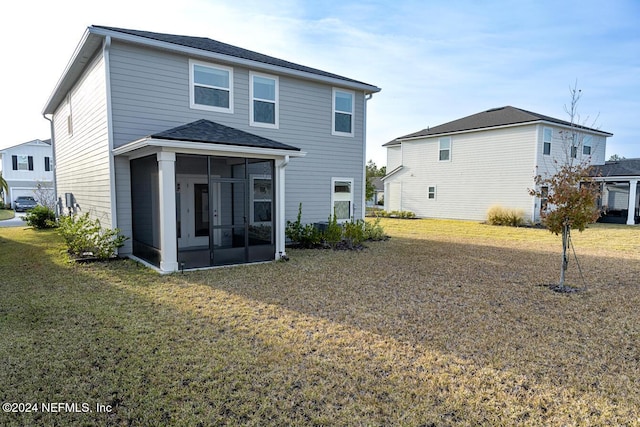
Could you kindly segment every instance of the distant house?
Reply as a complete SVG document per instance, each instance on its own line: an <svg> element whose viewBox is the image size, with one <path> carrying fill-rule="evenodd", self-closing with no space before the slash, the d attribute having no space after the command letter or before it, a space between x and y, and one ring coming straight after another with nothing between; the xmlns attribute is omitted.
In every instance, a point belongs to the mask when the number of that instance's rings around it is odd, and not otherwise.
<svg viewBox="0 0 640 427"><path fill-rule="evenodd" d="M367 206L371 207L378 206L380 202L383 202L384 194L384 185L381 177L371 177L371 183L374 188L374 192L371 198L367 200Z"/></svg>
<svg viewBox="0 0 640 427"><path fill-rule="evenodd" d="M596 180L602 183L602 189L601 204L604 212L600 220L601 222L620 223L631 225L640 223L640 191L639 187L640 179L640 158L634 159L625 159L613 161L608 161L603 165L599 165L595 167L592 173Z"/></svg>
<svg viewBox="0 0 640 427"><path fill-rule="evenodd" d="M163 271L271 260L285 256L285 221L295 219L301 203L304 223L324 221L334 212L340 221L365 217L365 129L367 100L381 89L373 85L201 37L193 37L91 25L85 33L42 112L53 119L58 195L72 211L89 213L106 226L118 227L129 239L121 251Z"/></svg>
<svg viewBox="0 0 640 427"><path fill-rule="evenodd" d="M569 161L586 161L592 164L604 164L606 139L611 133L581 126L572 126L570 122L509 106L492 109L400 137L384 145L387 149L387 175L383 178L385 210L410 210L420 217L483 220L489 208L494 205L521 210L527 220L538 222L545 202L528 194L528 189L535 188L534 178L537 174L552 175L559 165ZM578 137L572 144L566 136L575 131Z"/></svg>
<svg viewBox="0 0 640 427"><path fill-rule="evenodd" d="M53 199L53 168L51 139L44 140L36 139L31 141L16 145L0 150L0 169L3 177L8 183L9 190L5 197L5 203L12 205L16 198L22 196L30 196L39 199L44 198ZM37 201L44 202L42 199Z"/></svg>

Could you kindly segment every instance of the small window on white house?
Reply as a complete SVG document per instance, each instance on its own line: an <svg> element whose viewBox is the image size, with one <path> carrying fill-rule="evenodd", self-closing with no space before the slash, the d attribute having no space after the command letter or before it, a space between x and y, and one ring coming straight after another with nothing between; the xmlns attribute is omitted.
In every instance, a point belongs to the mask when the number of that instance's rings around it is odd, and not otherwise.
<svg viewBox="0 0 640 427"><path fill-rule="evenodd" d="M278 128L279 120L278 103L279 93L279 83L277 77L265 75L250 73L250 79L251 83L250 90L250 95L252 106L250 113L250 124L254 126Z"/></svg>
<svg viewBox="0 0 640 427"><path fill-rule="evenodd" d="M576 145L572 145L571 148L571 158L577 158L578 147Z"/></svg>
<svg viewBox="0 0 640 427"><path fill-rule="evenodd" d="M51 171L51 161L50 157L46 156L44 158L44 170L48 172L49 171Z"/></svg>
<svg viewBox="0 0 640 427"><path fill-rule="evenodd" d="M12 155L12 170L27 171L34 171L33 161L33 156L17 155Z"/></svg>
<svg viewBox="0 0 640 427"><path fill-rule="evenodd" d="M583 155L591 156L592 144L592 137L590 136L585 136L583 140Z"/></svg>
<svg viewBox="0 0 640 427"><path fill-rule="evenodd" d="M332 129L332 135L350 136L354 136L353 127L354 105L355 92L350 91L341 90L333 88L333 106Z"/></svg>
<svg viewBox="0 0 640 427"><path fill-rule="evenodd" d="M553 130L550 128L544 128L543 133L543 154L546 155L550 155L551 153L551 145L553 134Z"/></svg>
<svg viewBox="0 0 640 427"><path fill-rule="evenodd" d="M349 178L332 178L332 215L335 215L337 221L341 222L349 220L353 215L353 179Z"/></svg>
<svg viewBox="0 0 640 427"><path fill-rule="evenodd" d="M450 161L451 159L451 137L441 137L443 138L439 138L439 161Z"/></svg>
<svg viewBox="0 0 640 427"><path fill-rule="evenodd" d="M436 199L436 187L434 186L429 186L428 189L428 199Z"/></svg>
<svg viewBox="0 0 640 427"><path fill-rule="evenodd" d="M204 109L213 111L233 113L233 69L228 67L198 62L194 61L190 61L190 102L191 108Z"/></svg>

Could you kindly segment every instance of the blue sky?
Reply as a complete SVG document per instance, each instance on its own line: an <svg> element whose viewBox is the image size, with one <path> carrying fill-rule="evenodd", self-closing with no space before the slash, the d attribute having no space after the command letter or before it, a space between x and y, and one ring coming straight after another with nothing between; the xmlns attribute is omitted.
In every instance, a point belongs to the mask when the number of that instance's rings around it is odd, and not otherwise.
<svg viewBox="0 0 640 427"><path fill-rule="evenodd" d="M640 1L547 1L422 1L412 0L374 1L318 1L274 0L270 1L160 0L114 0L87 5L86 1L68 0L15 2L15 13L0 16L0 50L3 58L0 115L4 124L0 147L49 137L49 125L40 112L87 26L96 24L208 37L373 84L383 89L368 104L368 157L380 165L387 163L383 144L393 138L495 107L510 105L562 119L569 119L563 107L570 102L569 88L576 83L583 95L579 105L580 122L615 134L607 143L607 157L614 153L630 158L640 155Z"/></svg>

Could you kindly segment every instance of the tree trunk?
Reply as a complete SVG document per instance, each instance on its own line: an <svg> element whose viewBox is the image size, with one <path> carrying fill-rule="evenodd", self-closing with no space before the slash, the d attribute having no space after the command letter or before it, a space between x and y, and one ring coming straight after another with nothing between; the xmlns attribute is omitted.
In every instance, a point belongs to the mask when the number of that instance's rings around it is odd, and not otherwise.
<svg viewBox="0 0 640 427"><path fill-rule="evenodd" d="M561 289L565 287L565 273L567 269L568 263L568 259L567 254L569 238L570 226L566 223L564 223L562 231L562 259L560 279L559 286Z"/></svg>

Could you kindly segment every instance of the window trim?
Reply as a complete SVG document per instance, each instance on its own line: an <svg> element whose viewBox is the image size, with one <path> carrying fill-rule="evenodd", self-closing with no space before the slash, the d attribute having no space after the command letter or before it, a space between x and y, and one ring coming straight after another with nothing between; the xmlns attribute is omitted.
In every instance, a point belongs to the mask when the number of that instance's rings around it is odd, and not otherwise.
<svg viewBox="0 0 640 427"><path fill-rule="evenodd" d="M332 135L337 136L350 137L354 137L354 131L355 125L354 121L355 113L355 91L339 88L334 87L332 90ZM339 92L351 95L352 99L351 106L351 111L349 112L338 110L336 110L336 94ZM336 131L335 127L336 125L336 113L349 114L351 117L351 128L350 132Z"/></svg>
<svg viewBox="0 0 640 427"><path fill-rule="evenodd" d="M543 147L542 154L545 155L550 156L552 152L553 131L553 128L547 127L543 127L542 138L542 149ZM545 140L545 135L547 129L551 132L549 141ZM545 147L547 143L549 147L548 153L546 152Z"/></svg>
<svg viewBox="0 0 640 427"><path fill-rule="evenodd" d="M427 186L427 200L436 200L437 198L437 186L435 185L431 185L433 186Z"/></svg>
<svg viewBox="0 0 640 427"><path fill-rule="evenodd" d="M329 218L333 218L335 211L335 201L350 201L349 214L349 218L345 218L341 219L337 218L336 221L339 223L350 221L354 216L354 178L336 177L331 177L331 193L330 214ZM351 183L350 184L349 200L343 200L340 197L336 198L335 186L337 182L342 182L342 181ZM337 193L340 194L346 194L344 193Z"/></svg>
<svg viewBox="0 0 640 427"><path fill-rule="evenodd" d="M444 136L446 137L441 137L437 140L439 141L438 160L440 162L451 162L452 156L452 140L451 136ZM444 149L442 146L443 140L448 140L448 148ZM446 159L442 159L442 153L445 151L449 152L448 153L448 157Z"/></svg>
<svg viewBox="0 0 640 427"><path fill-rule="evenodd" d="M279 129L279 77L277 76L261 73L250 71L249 74L249 103L250 118L249 122L250 126L268 128ZM259 77L274 80L275 84L275 100L270 100L258 98L255 98L254 93L254 77ZM254 101L274 103L274 119L275 123L256 122L254 118Z"/></svg>
<svg viewBox="0 0 640 427"><path fill-rule="evenodd" d="M217 64L189 59L189 90L190 108L195 109L219 112L232 114L234 111L234 89L233 68ZM195 103L195 67L196 65L225 71L229 73L229 88L218 87L198 85L198 86L209 87L222 90L228 90L229 94L229 108L199 104Z"/></svg>

